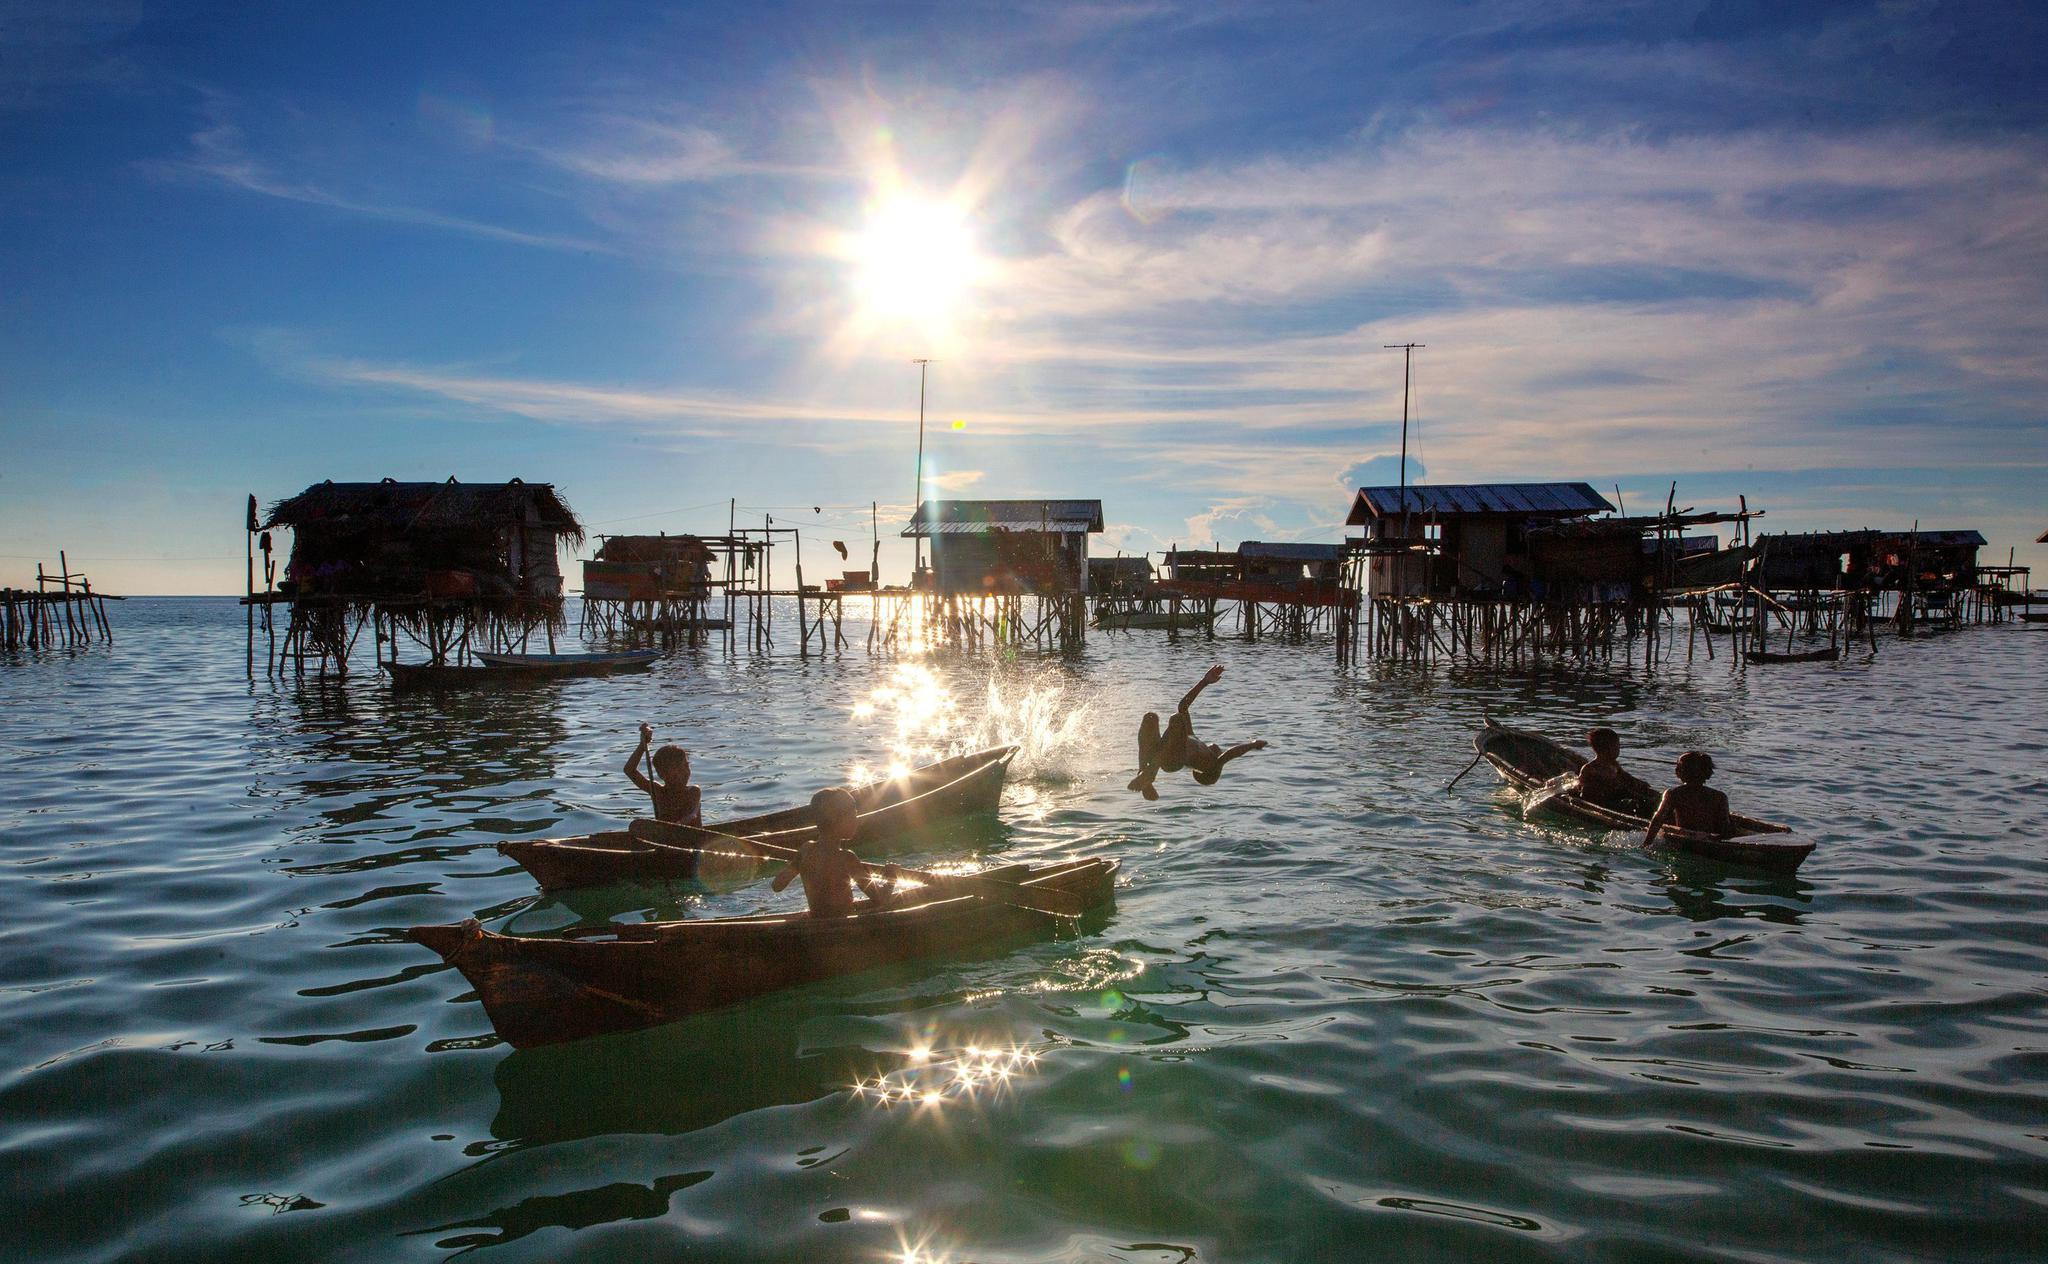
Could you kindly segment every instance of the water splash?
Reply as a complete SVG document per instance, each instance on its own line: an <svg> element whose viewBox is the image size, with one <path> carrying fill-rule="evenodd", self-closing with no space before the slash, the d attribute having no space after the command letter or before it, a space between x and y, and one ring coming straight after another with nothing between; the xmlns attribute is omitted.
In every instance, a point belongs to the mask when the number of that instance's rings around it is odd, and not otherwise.
<svg viewBox="0 0 2048 1264"><path fill-rule="evenodd" d="M979 709L967 711L933 669L919 662L897 665L889 680L852 708L854 720L875 720L889 731L889 763L881 769L861 762L848 773L852 784L899 775L916 766L957 754L1006 744L1020 747L1009 774L1012 780L1065 781L1073 779L1077 755L1088 732L1089 706L1069 704L1064 688L1049 680L1009 686L994 677L987 682Z"/></svg>

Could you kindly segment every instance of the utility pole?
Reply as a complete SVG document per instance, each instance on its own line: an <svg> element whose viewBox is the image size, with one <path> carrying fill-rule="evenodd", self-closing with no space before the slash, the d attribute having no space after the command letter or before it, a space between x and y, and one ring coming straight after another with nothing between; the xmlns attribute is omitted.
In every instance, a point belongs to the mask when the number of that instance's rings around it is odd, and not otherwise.
<svg viewBox="0 0 2048 1264"><path fill-rule="evenodd" d="M1405 344L1384 344L1383 349L1404 349L1404 387L1400 460L1400 497L1403 511L1402 534L1405 541L1409 534L1409 508L1406 496L1406 460L1409 418L1410 385L1412 378L1412 351L1427 344L1411 343Z"/></svg>
<svg viewBox="0 0 2048 1264"><path fill-rule="evenodd" d="M919 358L911 361L920 367L920 387L918 421L918 437L916 479L913 498L913 516L914 520L922 501L922 471L926 394L926 386L929 358ZM922 535L913 536L914 543L914 562L911 584L915 585L917 574L922 568ZM932 530L932 524L927 523L927 531Z"/></svg>

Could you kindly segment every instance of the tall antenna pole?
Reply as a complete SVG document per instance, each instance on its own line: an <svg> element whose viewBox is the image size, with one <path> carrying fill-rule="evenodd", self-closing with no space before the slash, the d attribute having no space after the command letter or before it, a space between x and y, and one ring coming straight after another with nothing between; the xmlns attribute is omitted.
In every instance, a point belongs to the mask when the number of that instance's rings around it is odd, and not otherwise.
<svg viewBox="0 0 2048 1264"><path fill-rule="evenodd" d="M1406 493L1406 463L1409 417L1410 388L1412 376L1412 351L1427 344L1411 343L1405 344L1384 344L1383 349L1404 349L1404 388L1400 464L1400 498L1403 511L1402 535L1405 541L1409 533L1409 509Z"/></svg>
<svg viewBox="0 0 2048 1264"><path fill-rule="evenodd" d="M913 498L913 519L922 503L922 471L927 374L930 358L919 358L912 361L920 367L920 385L916 479ZM914 544L914 564L912 580L914 585L917 572L922 569L922 535L913 536ZM931 524L927 522L927 531L931 530Z"/></svg>

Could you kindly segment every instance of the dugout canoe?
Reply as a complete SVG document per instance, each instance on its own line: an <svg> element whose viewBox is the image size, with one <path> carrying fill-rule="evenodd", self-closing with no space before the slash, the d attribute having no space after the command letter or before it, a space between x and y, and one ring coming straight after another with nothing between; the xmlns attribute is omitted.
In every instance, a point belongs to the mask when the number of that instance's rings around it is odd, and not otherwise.
<svg viewBox="0 0 2048 1264"><path fill-rule="evenodd" d="M862 854L878 854L895 838L975 813L993 811L998 805L1007 771L1019 748L1003 746L951 757L898 776L853 789L861 819L853 845ZM546 891L624 883L658 883L696 879L702 851L696 847L636 835L623 829L573 837L503 841L496 848L529 872ZM785 847L796 847L813 829L808 805L705 826L707 831L745 837ZM702 841L718 856L721 880L745 879L759 872L762 862L731 854L734 844L708 836ZM672 838L687 827L670 827L658 831Z"/></svg>
<svg viewBox="0 0 2048 1264"><path fill-rule="evenodd" d="M1808 651L1794 652L1748 651L1744 656L1750 664L1762 664L1808 662L1831 662L1839 659L1840 651L1836 646Z"/></svg>
<svg viewBox="0 0 2048 1264"><path fill-rule="evenodd" d="M648 670L661 655L652 651L615 654L546 656L478 654L478 664L381 664L397 688L427 687L431 688L512 685L567 679L601 677Z"/></svg>
<svg viewBox="0 0 2048 1264"><path fill-rule="evenodd" d="M1509 785L1526 794L1545 790L1544 807L1581 823L1607 830L1645 832L1656 804L1638 800L1625 808L1598 804L1550 785L1558 777L1577 773L1587 757L1538 734L1510 728L1488 718L1485 729L1474 737L1475 749ZM1661 830L1657 845L1697 857L1785 874L1794 873L1816 846L1813 842L1776 838L1793 833L1787 825L1731 814L1737 833L1726 839L1689 831Z"/></svg>
<svg viewBox="0 0 2048 1264"><path fill-rule="evenodd" d="M1177 617L1169 610L1145 610L1126 612L1106 611L1098 615L1095 621L1097 626L1106 630L1163 630L1183 628L1197 631L1206 629L1221 613L1184 609Z"/></svg>
<svg viewBox="0 0 2048 1264"><path fill-rule="evenodd" d="M611 672L643 670L651 666L661 655L653 649L565 654L517 654L477 651L473 656L481 662L493 667L573 673L586 672L602 674Z"/></svg>
<svg viewBox="0 0 2048 1264"><path fill-rule="evenodd" d="M406 934L453 965L472 984L499 1036L521 1049L666 1023L806 984L934 958L991 954L1077 923L982 893L959 893L943 885L906 891L887 907L834 918L815 918L805 913L583 927L557 937L508 936L484 930L474 918L459 924L412 927ZM1019 893L1059 891L1078 899L1085 919L1102 916L1113 906L1117 861L1096 858L1034 868L1018 865L974 876L1014 883Z"/></svg>

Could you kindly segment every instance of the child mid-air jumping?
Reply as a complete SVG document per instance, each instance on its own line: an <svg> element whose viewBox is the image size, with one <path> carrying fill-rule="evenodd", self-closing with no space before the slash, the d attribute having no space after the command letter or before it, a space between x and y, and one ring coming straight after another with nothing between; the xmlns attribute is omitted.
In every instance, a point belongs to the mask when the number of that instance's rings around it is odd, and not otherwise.
<svg viewBox="0 0 2048 1264"><path fill-rule="evenodd" d="M1194 738L1190 707L1204 689L1222 679L1223 667L1217 664L1185 695L1162 734L1158 713L1149 711L1142 720L1138 736L1139 774L1127 786L1149 800L1157 800L1159 795L1153 784L1159 771L1175 772L1186 766L1200 785L1213 785L1221 777L1224 765L1240 756L1268 747L1264 739L1240 744L1225 750Z"/></svg>

